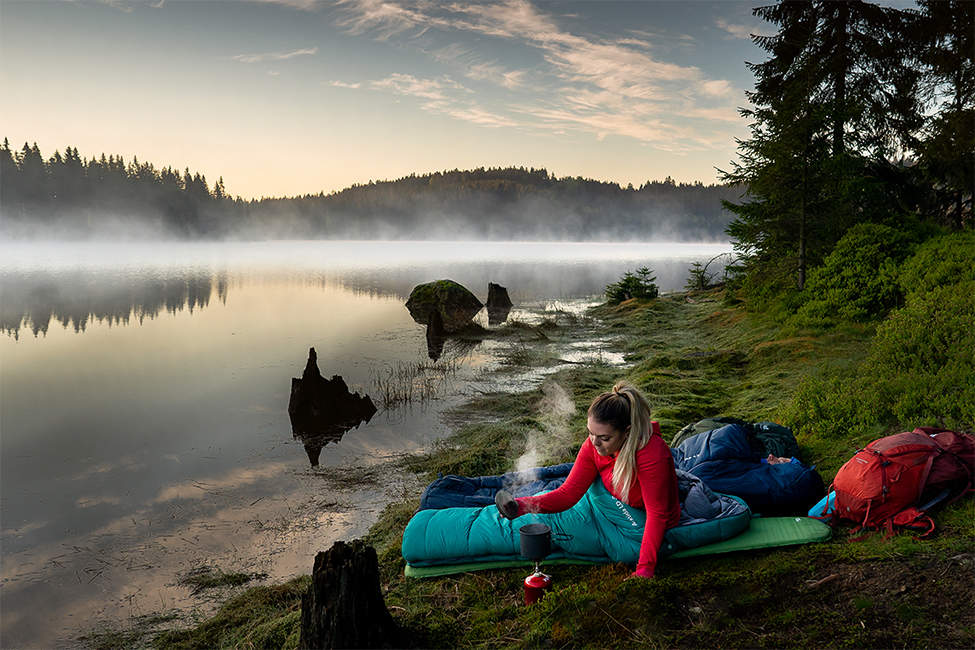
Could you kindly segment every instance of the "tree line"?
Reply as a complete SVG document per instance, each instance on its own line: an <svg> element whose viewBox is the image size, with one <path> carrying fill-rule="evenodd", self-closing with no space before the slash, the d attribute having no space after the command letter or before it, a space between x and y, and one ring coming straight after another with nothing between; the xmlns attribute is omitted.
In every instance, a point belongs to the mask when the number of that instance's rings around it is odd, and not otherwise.
<svg viewBox="0 0 975 650"><path fill-rule="evenodd" d="M45 158L35 143L13 151L6 138L0 150L0 209L6 235L78 237L116 232L191 237L379 239L383 238L594 239L646 239L652 237L704 240L722 239L730 218L721 201L741 196L740 188L728 184L678 183L669 177L636 187L578 177L559 178L542 169L517 167L446 171L354 185L341 191L292 197L246 200L228 195L222 177L211 187L204 175L122 158L116 155L83 158L72 145Z"/></svg>
<svg viewBox="0 0 975 650"><path fill-rule="evenodd" d="M919 0L916 8L900 10L857 0L791 0L755 9L753 14L778 27L774 35L752 37L769 56L764 62L746 64L755 74L755 88L748 95L753 107L739 111L750 123L750 137L739 142L738 156L721 178L748 189L744 200L725 202L735 216L728 229L743 260L741 268L745 286L757 293L773 294L804 289L808 270L820 265L843 235L856 224L875 223L911 233L910 240L917 242L932 234L934 229L972 229L972 203L975 187L975 4L969 0Z"/></svg>

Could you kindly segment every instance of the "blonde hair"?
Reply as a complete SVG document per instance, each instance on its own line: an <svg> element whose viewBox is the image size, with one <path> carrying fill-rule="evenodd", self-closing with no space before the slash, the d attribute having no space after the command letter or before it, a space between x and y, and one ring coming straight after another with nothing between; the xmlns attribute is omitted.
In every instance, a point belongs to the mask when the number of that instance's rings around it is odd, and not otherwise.
<svg viewBox="0 0 975 650"><path fill-rule="evenodd" d="M612 478L613 486L623 502L629 504L628 498L636 477L636 452L649 441L651 434L651 417L650 408L646 399L636 387L626 382L618 382L611 391L603 393L595 398L588 409L588 415L598 422L609 424L626 437L617 455Z"/></svg>

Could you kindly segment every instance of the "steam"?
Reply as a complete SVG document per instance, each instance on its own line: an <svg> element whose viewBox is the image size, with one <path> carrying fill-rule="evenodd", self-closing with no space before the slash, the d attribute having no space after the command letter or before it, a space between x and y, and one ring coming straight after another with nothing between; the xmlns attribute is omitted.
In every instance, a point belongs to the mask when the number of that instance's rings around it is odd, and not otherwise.
<svg viewBox="0 0 975 650"><path fill-rule="evenodd" d="M536 470L553 449L560 445L571 441L572 433L568 425L571 417L575 412L575 405L569 393L560 385L553 381L548 381L542 385L543 396L538 405L539 417L542 426L541 430L530 430L526 438L524 453L516 460L514 468L515 472L504 481L504 488L512 493L519 487L537 480L539 476Z"/></svg>

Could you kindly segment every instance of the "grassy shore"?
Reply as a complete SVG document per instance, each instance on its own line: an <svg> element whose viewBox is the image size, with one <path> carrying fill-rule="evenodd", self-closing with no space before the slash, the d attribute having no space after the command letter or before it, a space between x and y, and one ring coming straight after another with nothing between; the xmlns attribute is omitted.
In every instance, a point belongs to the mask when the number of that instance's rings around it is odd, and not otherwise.
<svg viewBox="0 0 975 650"><path fill-rule="evenodd" d="M552 567L556 587L537 607L525 608L520 601L524 569L487 571L429 580L405 579L399 550L403 529L419 502L417 498L389 505L367 537L378 550L387 606L415 647L495 646L790 647L972 647L975 643L975 510L970 497L934 514L938 529L930 539L872 534L854 540L842 530L829 542L810 546L662 563L654 581L628 579L630 566ZM629 379L646 392L668 440L685 424L713 415L732 415L748 420L787 420L790 402L801 378L818 374L826 364L854 364L864 356L874 331L872 326L848 326L814 330L792 330L726 302L718 290L596 308L592 314L602 331L613 333L628 362L625 370L598 362L576 364L552 374L534 391L485 395L450 415L455 432L429 453L404 461L408 469L431 481L439 473L475 475L503 473L529 448L543 465L572 459L583 437L586 404L618 379ZM156 647L291 647L297 645L300 599L307 577L283 585L253 588L227 602L215 617L194 628L159 634L144 641ZM880 429L852 430L843 436L822 439L807 429L799 438L803 461L817 465L827 482L856 449L884 432ZM571 328L593 326L568 321L550 325L537 344L548 348ZM517 347L526 360L546 355L531 353L532 337L521 337Z"/></svg>

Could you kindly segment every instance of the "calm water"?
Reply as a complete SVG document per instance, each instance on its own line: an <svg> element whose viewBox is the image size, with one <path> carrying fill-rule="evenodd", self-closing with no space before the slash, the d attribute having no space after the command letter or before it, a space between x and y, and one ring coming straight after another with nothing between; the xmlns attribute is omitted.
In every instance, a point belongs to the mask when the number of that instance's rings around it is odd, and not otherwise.
<svg viewBox="0 0 975 650"><path fill-rule="evenodd" d="M386 409L321 450L319 467L312 467L302 441L293 438L287 411L291 377L300 376L310 346L315 346L323 375L341 374L354 390L375 394L376 378L399 365L428 359L424 329L412 321L403 303L415 284L449 276L485 300L489 280L507 286L515 307L512 317L533 318L548 309L582 309L625 270L651 265L663 291L682 288L689 264L728 251L727 245L627 244L279 242L274 243L57 245L0 244L0 528L2 532L2 647L64 644L96 621L197 606L206 608L177 583L178 576L205 563L227 570L265 572L275 580L310 571L315 551L366 532L385 503L416 487L408 476L393 480L377 466L393 456L423 449L448 433L439 413L472 389L490 387L497 346L487 341L470 350L448 346L440 363L454 367L437 400L426 405Z"/></svg>

